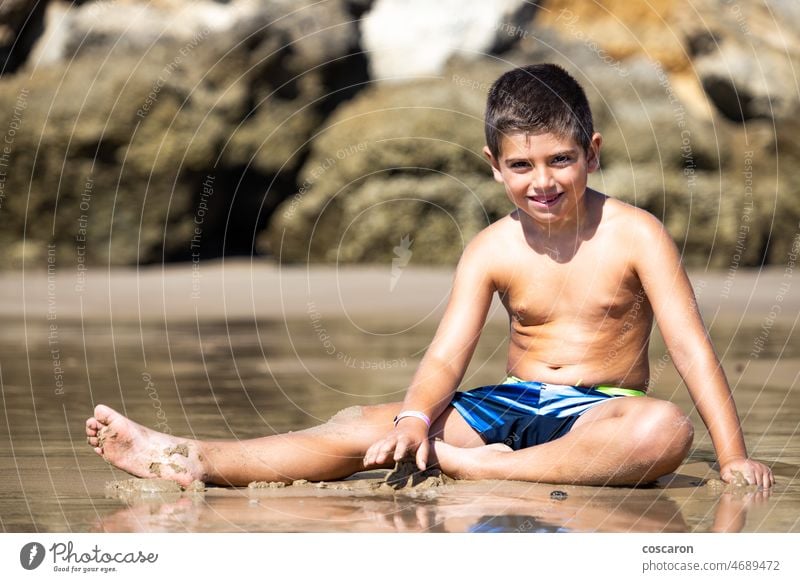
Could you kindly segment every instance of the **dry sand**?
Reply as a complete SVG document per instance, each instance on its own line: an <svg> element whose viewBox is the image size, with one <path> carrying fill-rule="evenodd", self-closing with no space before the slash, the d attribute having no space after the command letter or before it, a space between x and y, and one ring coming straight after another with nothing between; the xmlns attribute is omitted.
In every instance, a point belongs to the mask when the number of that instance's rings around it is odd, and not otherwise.
<svg viewBox="0 0 800 582"><path fill-rule="evenodd" d="M353 316L410 317L435 316L443 310L452 281L453 269L406 267L391 288L392 277L390 265L339 268L330 266L284 267L261 260L235 260L204 261L201 265L183 264L116 269L90 268L82 285L78 285L77 272L68 267L59 267L51 277L43 270L0 274L0 317L14 319L43 317L54 308L58 318L92 320L142 321L276 318L306 316L310 301L321 312ZM781 284L787 281L783 267L772 267L764 270L740 269L734 272L692 272L690 276L697 291L699 304L706 317L730 317L739 315L756 320L775 303ZM800 311L800 292L781 296L782 317L792 317ZM496 300L491 313L500 321L507 316Z"/></svg>

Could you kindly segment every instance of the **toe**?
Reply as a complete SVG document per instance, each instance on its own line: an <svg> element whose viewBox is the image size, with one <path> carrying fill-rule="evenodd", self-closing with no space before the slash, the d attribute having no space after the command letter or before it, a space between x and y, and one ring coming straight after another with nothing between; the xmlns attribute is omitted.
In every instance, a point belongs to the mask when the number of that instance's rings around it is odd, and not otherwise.
<svg viewBox="0 0 800 582"><path fill-rule="evenodd" d="M93 417L86 420L86 436L96 436L99 429L99 424L96 419Z"/></svg>
<svg viewBox="0 0 800 582"><path fill-rule="evenodd" d="M93 449L95 453L96 453L101 456L103 455L103 451L102 448L98 447L94 447Z"/></svg>
<svg viewBox="0 0 800 582"><path fill-rule="evenodd" d="M99 438L98 438L94 436L89 436L87 439L88 444L93 447L99 447Z"/></svg>
<svg viewBox="0 0 800 582"><path fill-rule="evenodd" d="M100 404L95 407L94 412L94 417L99 424L103 425L107 425L111 423L114 417L119 414L111 408L102 404Z"/></svg>

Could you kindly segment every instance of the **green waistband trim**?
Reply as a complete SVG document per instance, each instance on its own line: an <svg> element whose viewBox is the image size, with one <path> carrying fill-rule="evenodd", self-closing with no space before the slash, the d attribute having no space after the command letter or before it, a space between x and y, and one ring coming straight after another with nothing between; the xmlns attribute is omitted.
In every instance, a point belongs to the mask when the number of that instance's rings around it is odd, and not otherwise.
<svg viewBox="0 0 800 582"><path fill-rule="evenodd" d="M612 396L646 396L645 392L640 390L624 388L612 386L599 385L599 386L586 387L591 388L599 392ZM508 375L502 384L521 383L526 381L513 375Z"/></svg>
<svg viewBox="0 0 800 582"><path fill-rule="evenodd" d="M613 396L644 396L646 395L644 391L611 386L594 386L593 389L599 392Z"/></svg>

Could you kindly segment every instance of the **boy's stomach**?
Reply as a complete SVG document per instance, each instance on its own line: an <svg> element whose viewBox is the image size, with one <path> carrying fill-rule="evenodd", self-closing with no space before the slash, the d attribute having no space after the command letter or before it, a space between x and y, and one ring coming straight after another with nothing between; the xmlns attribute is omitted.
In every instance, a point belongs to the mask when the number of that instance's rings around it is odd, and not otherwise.
<svg viewBox="0 0 800 582"><path fill-rule="evenodd" d="M525 380L567 385L596 386L613 386L642 390L646 390L649 377L648 351L649 329L627 329L625 333L604 333L603 329L587 330L565 329L574 326L564 326L556 334L550 325L538 330L529 328L520 333L512 327L507 364L507 373Z"/></svg>

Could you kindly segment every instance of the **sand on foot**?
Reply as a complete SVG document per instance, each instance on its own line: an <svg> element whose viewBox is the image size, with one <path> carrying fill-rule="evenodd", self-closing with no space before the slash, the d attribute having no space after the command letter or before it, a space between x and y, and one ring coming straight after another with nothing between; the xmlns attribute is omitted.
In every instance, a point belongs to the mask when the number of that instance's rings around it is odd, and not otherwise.
<svg viewBox="0 0 800 582"><path fill-rule="evenodd" d="M86 420L86 429L87 441L94 451L114 466L136 477L172 480L185 489L195 481L204 481L203 463L196 443L152 430L138 424L105 405L99 405L95 408L94 416Z"/></svg>

